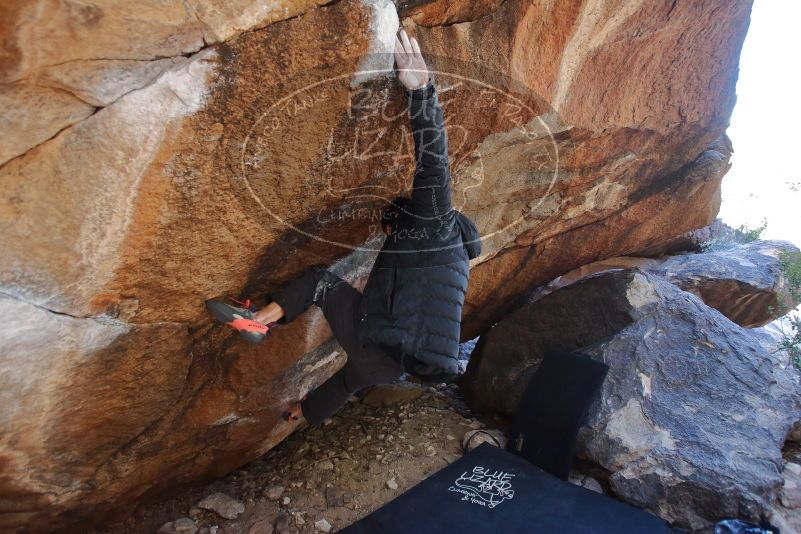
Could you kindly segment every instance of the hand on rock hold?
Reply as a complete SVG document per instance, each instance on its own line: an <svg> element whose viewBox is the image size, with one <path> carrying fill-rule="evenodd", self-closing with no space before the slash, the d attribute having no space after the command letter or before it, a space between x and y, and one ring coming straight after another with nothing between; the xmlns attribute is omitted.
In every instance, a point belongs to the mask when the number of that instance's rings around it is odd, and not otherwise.
<svg viewBox="0 0 801 534"><path fill-rule="evenodd" d="M421 53L419 44L413 36L410 40L406 33L402 28L396 37L394 56L398 71L398 78L407 90L421 89L427 85L429 78L429 72Z"/></svg>

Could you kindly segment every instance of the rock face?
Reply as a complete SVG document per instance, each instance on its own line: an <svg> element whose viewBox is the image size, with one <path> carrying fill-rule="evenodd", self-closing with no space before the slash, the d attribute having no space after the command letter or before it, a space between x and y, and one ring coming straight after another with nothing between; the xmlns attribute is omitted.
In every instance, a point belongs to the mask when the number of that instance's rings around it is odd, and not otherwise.
<svg viewBox="0 0 801 534"><path fill-rule="evenodd" d="M728 246L712 251L671 256L665 258L621 257L611 258L585 265L561 276L534 291L529 301L534 300L592 274L614 269L637 268L656 274L677 286L698 296L709 306L715 308L734 322L744 327L751 328L762 326L780 317L799 304L793 296L781 268L781 254L786 253L798 253L799 249L787 241L754 241L754 242Z"/></svg>
<svg viewBox="0 0 801 534"><path fill-rule="evenodd" d="M611 489L619 498L648 509L684 529L707 529L718 519L733 517L757 519L772 512L782 486L782 447L794 424L801 420L801 397L796 370L779 355L768 351L760 334L741 328L697 298L656 276L636 270L619 270L597 274L554 292L506 317L480 339L467 371L472 397L483 405L512 414L529 379L546 352L553 350L579 350L611 366L599 400L590 412L589 421L579 434L579 455L607 469Z"/></svg>
<svg viewBox="0 0 801 534"><path fill-rule="evenodd" d="M781 267L780 254L785 253L799 253L798 248L786 241L755 241L750 243L712 252L673 256L649 271L665 278L686 291L696 294L708 305L718 310L735 323L748 328L762 326L778 318L797 305L786 283Z"/></svg>
<svg viewBox="0 0 801 534"><path fill-rule="evenodd" d="M448 122L455 205L476 220L484 237L484 255L477 259L465 310L465 337L474 337L513 306L529 288L591 261L613 256L658 252L667 240L713 221L731 148L723 135L732 109L739 51L747 28L750 3L721 0L675 3L570 1L400 2L397 7L388 0L284 0L92 2L9 0L0 5L0 99L4 107L0 156L0 287L4 320L0 329L0 390L5 404L0 419L0 526L42 529L95 519L136 499L202 477L219 475L264 453L294 429L279 419L285 405L333 373L344 360L319 312L314 309L255 349L209 323L201 301L216 295L254 295L276 287L312 265L335 263L356 283L363 279L377 243L376 214L385 201L408 188L414 165L402 93L390 71L392 38L400 22L418 37L439 85Z"/></svg>

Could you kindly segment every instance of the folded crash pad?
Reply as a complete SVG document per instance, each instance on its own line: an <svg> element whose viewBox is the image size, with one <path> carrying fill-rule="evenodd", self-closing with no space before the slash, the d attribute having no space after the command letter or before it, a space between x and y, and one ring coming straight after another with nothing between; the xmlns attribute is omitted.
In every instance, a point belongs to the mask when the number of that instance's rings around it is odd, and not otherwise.
<svg viewBox="0 0 801 534"><path fill-rule="evenodd" d="M543 360L527 386L517 410L511 431L508 448L548 472L564 480L568 478L579 429L585 424L588 412L597 396L609 369L606 364L579 353L550 353Z"/></svg>
<svg viewBox="0 0 801 534"><path fill-rule="evenodd" d="M358 522L340 531L349 534L425 534L502 533L619 534L656 534L673 532L661 519L626 504L559 479L510 452L487 444L482 445Z"/></svg>

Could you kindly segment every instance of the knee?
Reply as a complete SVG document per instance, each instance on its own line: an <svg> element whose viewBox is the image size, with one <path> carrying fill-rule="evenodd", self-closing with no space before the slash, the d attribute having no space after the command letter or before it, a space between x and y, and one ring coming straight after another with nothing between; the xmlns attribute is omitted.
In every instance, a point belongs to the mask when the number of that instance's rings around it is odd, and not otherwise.
<svg viewBox="0 0 801 534"><path fill-rule="evenodd" d="M316 268L314 272L316 283L313 299L314 304L315 304L322 308L324 304L326 294L336 286L345 282L340 277L328 270L320 268Z"/></svg>

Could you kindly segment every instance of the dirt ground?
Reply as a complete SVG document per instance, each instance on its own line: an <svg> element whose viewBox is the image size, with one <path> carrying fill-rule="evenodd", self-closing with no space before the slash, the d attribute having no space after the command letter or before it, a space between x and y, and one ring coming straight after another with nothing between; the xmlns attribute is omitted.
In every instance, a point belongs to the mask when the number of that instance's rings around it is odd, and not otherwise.
<svg viewBox="0 0 801 534"><path fill-rule="evenodd" d="M140 505L130 518L96 532L105 534L146 533L250 534L335 532L361 518L462 456L462 437L473 428L503 426L500 421L479 420L461 399L455 386L428 387L400 384L375 388L360 399L353 399L337 414L320 427L300 430L261 458L208 485L187 490L153 504ZM222 513L234 519L226 519L214 512L197 507L203 498L221 492L230 510Z"/></svg>

